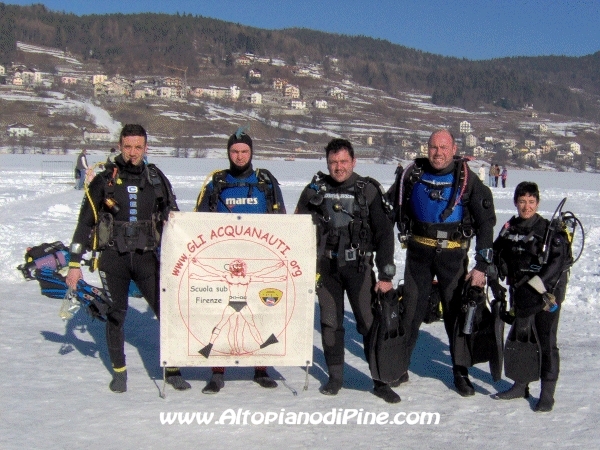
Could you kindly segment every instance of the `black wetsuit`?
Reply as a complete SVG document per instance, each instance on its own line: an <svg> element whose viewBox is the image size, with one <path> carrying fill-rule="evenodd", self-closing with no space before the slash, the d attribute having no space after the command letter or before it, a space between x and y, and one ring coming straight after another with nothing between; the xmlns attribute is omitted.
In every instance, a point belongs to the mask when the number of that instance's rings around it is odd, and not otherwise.
<svg viewBox="0 0 600 450"><path fill-rule="evenodd" d="M524 220L514 216L505 225L494 243L495 262L502 277L506 276L506 280L510 287L510 300L517 316L535 315L535 324L541 349L541 381L556 381L559 374L559 350L557 346L557 332L561 306L565 297L568 278L568 268L571 258L567 237L559 231L550 239L548 260L546 264L540 265L539 257L542 253L543 241L549 222L536 213L532 218ZM547 291L555 296L558 309L553 312L544 311L542 296L525 282L536 274L541 278Z"/></svg>
<svg viewBox="0 0 600 450"><path fill-rule="evenodd" d="M443 320L448 337L453 367L455 360L453 340L455 323L462 309L462 292L468 267L468 252L471 236L476 238L476 269L485 273L489 263L479 252L492 248L493 230L496 220L491 191L484 185L476 174L464 166L462 160L456 159L444 170L434 170L426 158L418 158L414 166L409 166L404 170L420 170L419 180L411 179L410 172L403 178L402 207L397 206L400 192L398 180L388 192L396 206L395 211L399 229L404 233L408 232L403 298L404 310L403 323L409 334L407 341L407 361L409 361L417 341L420 327L426 316L433 279L437 278L443 310ZM447 222L438 218L428 223L419 218L427 215L428 208L438 211L457 201L456 217L450 216ZM413 197L419 195L418 184L421 176L428 175L431 181L428 188L422 191L418 201ZM438 177L442 180L450 180L450 187L445 187L446 191L433 188ZM440 192L439 196L433 192L427 196L421 195L428 190ZM467 368L455 367L455 371L464 372ZM440 239L443 234L446 238Z"/></svg>
<svg viewBox="0 0 600 450"><path fill-rule="evenodd" d="M113 368L125 367L124 338L123 328L128 307L128 296L130 280L134 281L156 316L160 319L159 304L159 262L157 254L162 228L162 221L167 219L169 210L178 210L169 182L159 170L153 166L153 178L148 175L149 167L145 164L135 166L125 163L121 155L115 157L115 165L107 164L105 171L95 177L89 187L89 191L94 207L85 195L81 208L78 222L71 245L79 243L84 249L88 244L96 221L94 209L98 215L111 214L113 221L113 232L108 244L101 254L99 261L99 275L112 303L111 309L107 315L106 336L109 353ZM106 192L110 191L119 208L118 212L105 206ZM71 253L71 261L78 261L82 258L80 253ZM112 187L107 186L114 175L116 175ZM159 182L156 177L160 177L160 185L156 187L152 185Z"/></svg>
<svg viewBox="0 0 600 450"><path fill-rule="evenodd" d="M372 182L353 173L348 180L338 183L328 175L324 175L318 185L312 183L305 188L299 199L296 212L302 214L311 214L318 230L318 266L319 280L317 289L320 311L323 350L328 368L344 363L344 292L346 293L356 320L358 332L363 336L365 355L369 361L367 336L373 323L372 294L375 283L373 260L377 264L379 280L391 281L395 273L393 224L384 208L380 191ZM367 207L361 208L358 203L364 203ZM318 191L321 184L325 191ZM321 203L316 199L322 195Z"/></svg>

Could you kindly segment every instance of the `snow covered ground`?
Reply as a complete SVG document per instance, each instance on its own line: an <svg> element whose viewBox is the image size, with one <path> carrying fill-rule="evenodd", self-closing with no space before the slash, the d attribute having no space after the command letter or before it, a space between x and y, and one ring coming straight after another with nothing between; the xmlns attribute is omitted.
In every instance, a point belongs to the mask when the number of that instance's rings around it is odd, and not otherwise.
<svg viewBox="0 0 600 450"><path fill-rule="evenodd" d="M477 395L464 399L453 390L448 348L442 322L423 326L410 371L410 382L397 389L403 402L391 406L370 393L371 383L352 315L347 313L346 371L344 388L337 397L325 397L317 391L326 378L317 317L314 332L314 365L310 370L308 391L302 391L306 374L300 367L276 367L273 371L281 386L275 390L264 390L251 381L252 368L228 369L225 388L215 396L200 393L210 372L205 368L182 368L193 388L180 393L167 386L166 399L158 397L163 381L158 359L159 325L142 299L132 299L126 326L126 348L129 377L127 394L114 394L107 388L111 377L103 326L80 311L69 323L58 318L59 301L40 296L37 282L25 282L16 268L28 246L60 239L69 244L83 193L73 189L73 183L41 178L41 162L47 158L71 160L75 157L51 157L39 155L0 155L0 287L0 449L142 448L173 449L202 448L346 448L513 448L598 448L600 348L600 175L594 174L510 171L507 189L493 188L498 220L497 230L513 214L512 195L515 184L526 179L537 182L542 190L541 214L549 218L562 197L569 197L565 208L575 213L585 225L586 245L582 258L573 269L558 333L562 362L554 412L540 415L532 412L539 390L539 382L532 385L533 400L493 401L488 395L509 387L509 381L492 382L486 363L470 369ZM191 210L206 173L226 166L226 160L158 158L153 159L171 178L181 210ZM269 168L280 180L288 212L293 210L302 188L317 170L327 170L323 161L255 161L255 166ZM394 167L358 161L356 172L379 179L386 187L392 183ZM187 413L192 423L163 424L169 413ZM410 424L424 413L439 413L439 424ZM302 413L308 413L314 423L295 425L285 422ZM214 414L210 424L199 424L192 413ZM402 274L404 252L396 249L398 272ZM384 424L358 423L375 414ZM88 282L99 285L96 274L85 274ZM91 163L104 158L92 154ZM334 413L338 423L327 423ZM403 423L386 423L391 418Z"/></svg>

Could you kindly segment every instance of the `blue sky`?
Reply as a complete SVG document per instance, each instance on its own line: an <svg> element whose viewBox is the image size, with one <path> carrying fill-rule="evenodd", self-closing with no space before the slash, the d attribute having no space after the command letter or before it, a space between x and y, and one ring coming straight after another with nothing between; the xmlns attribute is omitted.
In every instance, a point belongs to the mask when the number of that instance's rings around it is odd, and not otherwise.
<svg viewBox="0 0 600 450"><path fill-rule="evenodd" d="M41 2L51 10L69 12L81 15L89 14L155 12L170 13L189 13L267 29L301 27L348 35L363 35L386 40L409 47L437 54L472 59L486 59L509 56L563 55L580 56L600 51L600 0L361 0L162 0L109 0L97 1L75 0L38 0L34 1L4 1L4 3L26 5Z"/></svg>

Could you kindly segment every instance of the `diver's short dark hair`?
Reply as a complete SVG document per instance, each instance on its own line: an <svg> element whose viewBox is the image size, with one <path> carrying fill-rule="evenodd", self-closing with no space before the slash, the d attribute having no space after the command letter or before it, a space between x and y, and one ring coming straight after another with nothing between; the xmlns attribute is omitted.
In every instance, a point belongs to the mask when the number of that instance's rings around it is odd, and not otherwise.
<svg viewBox="0 0 600 450"><path fill-rule="evenodd" d="M538 186L536 183L527 181L525 181L518 184L515 189L514 196L514 203L517 203L518 198L526 195L530 195L535 197L539 203L540 198L540 194Z"/></svg>
<svg viewBox="0 0 600 450"><path fill-rule="evenodd" d="M138 124L126 124L122 129L120 134L119 143L122 143L123 138L131 136L140 136L144 138L144 143L147 143L147 134L145 128Z"/></svg>
<svg viewBox="0 0 600 450"><path fill-rule="evenodd" d="M326 154L327 159L330 153L336 153L339 151L344 149L347 150L352 159L354 159L354 150L352 145L349 140L338 138L334 138L329 142L325 148Z"/></svg>

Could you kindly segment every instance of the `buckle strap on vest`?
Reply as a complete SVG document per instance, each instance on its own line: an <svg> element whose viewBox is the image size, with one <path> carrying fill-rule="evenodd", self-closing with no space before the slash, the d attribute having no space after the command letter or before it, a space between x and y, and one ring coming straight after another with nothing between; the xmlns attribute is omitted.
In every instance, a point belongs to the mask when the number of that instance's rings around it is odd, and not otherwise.
<svg viewBox="0 0 600 450"><path fill-rule="evenodd" d="M439 250L444 249L467 249L469 244L468 240L459 241L455 241L442 238L436 239L413 235L409 238L413 241L426 246L435 247Z"/></svg>
<svg viewBox="0 0 600 450"><path fill-rule="evenodd" d="M144 221L128 222L115 221L112 238L119 252L133 252L137 250L148 251L156 248L160 238L157 234L153 220L142 220Z"/></svg>

